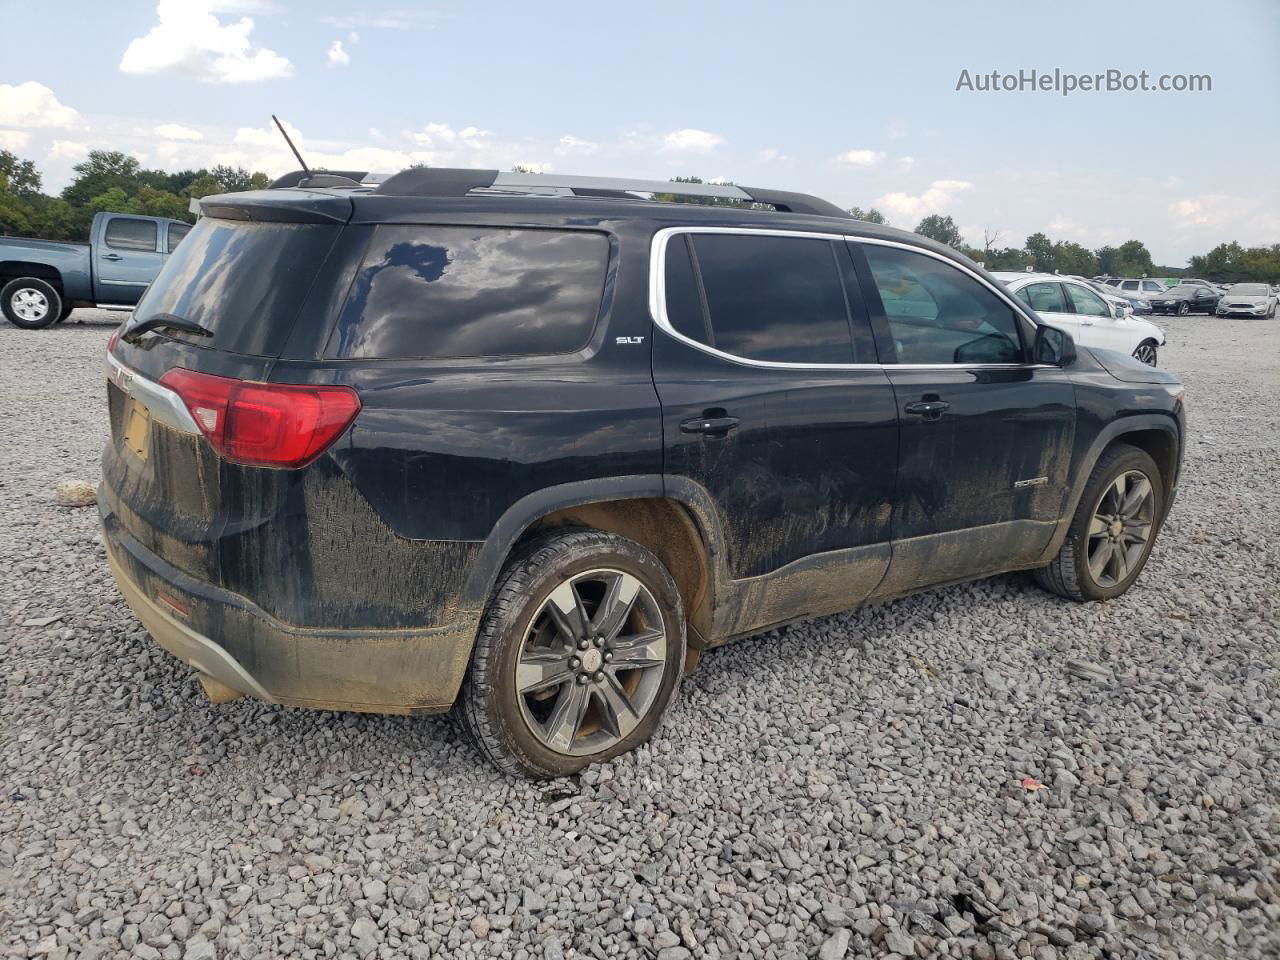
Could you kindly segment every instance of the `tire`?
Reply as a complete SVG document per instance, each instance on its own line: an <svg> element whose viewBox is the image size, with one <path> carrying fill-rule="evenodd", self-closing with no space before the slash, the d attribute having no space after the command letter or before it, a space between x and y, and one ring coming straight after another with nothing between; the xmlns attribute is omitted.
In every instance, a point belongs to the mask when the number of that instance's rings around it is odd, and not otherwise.
<svg viewBox="0 0 1280 960"><path fill-rule="evenodd" d="M18 278L7 283L0 292L0 310L11 323L23 329L40 329L55 323L62 313L63 301L59 292L46 281L35 278Z"/></svg>
<svg viewBox="0 0 1280 960"><path fill-rule="evenodd" d="M67 320L75 308L69 304L65 304L62 309L55 323L62 323Z"/></svg>
<svg viewBox="0 0 1280 960"><path fill-rule="evenodd" d="M540 536L520 548L499 577L479 629L472 662L460 694L457 711L466 730L482 752L504 773L534 779L563 777L636 748L651 737L675 694L683 671L686 645L685 622L680 596L670 573L645 547L619 536L592 530L573 530ZM599 629L605 599L633 588L633 601L612 608L627 611L617 630ZM620 666L623 658L646 665L631 669ZM618 709L620 691L630 710ZM529 684L519 690L521 670Z"/></svg>
<svg viewBox="0 0 1280 960"><path fill-rule="evenodd" d="M1156 341L1152 339L1146 339L1138 345L1132 355L1136 359L1153 367L1157 366L1157 349L1158 345Z"/></svg>
<svg viewBox="0 0 1280 960"><path fill-rule="evenodd" d="M1176 311L1178 316L1186 316L1190 314L1190 305L1185 302L1180 302L1177 307Z"/></svg>
<svg viewBox="0 0 1280 960"><path fill-rule="evenodd" d="M1133 585L1148 559L1158 533L1163 514L1163 482L1155 462L1143 451L1126 444L1117 444L1105 450L1091 473L1059 553L1048 566L1034 571L1035 580L1046 590L1077 601L1107 600L1122 595ZM1139 473L1150 487L1137 520L1146 526L1146 538L1138 551L1136 543L1120 542L1124 549L1124 573L1109 561L1103 565L1100 574L1090 564L1093 541L1101 548L1111 539L1112 527L1098 533L1094 516L1114 503L1113 486L1122 476L1131 482ZM1125 522L1122 537L1128 537L1132 529ZM1109 557L1117 554L1114 545ZM1132 485L1125 492L1134 493Z"/></svg>

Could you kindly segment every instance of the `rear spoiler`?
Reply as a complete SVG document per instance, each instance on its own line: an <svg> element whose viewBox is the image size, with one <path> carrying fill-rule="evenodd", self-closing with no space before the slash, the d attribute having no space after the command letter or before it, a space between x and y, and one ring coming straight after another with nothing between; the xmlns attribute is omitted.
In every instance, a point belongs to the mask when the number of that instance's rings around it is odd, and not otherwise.
<svg viewBox="0 0 1280 960"><path fill-rule="evenodd" d="M338 193L267 189L209 196L199 200L199 213L205 217L256 222L346 224L351 217L353 208L350 198Z"/></svg>

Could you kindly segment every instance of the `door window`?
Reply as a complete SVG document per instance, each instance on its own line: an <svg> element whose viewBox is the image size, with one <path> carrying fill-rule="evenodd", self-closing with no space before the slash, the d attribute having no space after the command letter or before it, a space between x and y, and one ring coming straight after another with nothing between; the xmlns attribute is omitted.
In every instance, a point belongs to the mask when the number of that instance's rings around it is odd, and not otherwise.
<svg viewBox="0 0 1280 960"><path fill-rule="evenodd" d="M167 233L168 237L168 251L173 252L181 241L190 231L191 226L184 224L169 224Z"/></svg>
<svg viewBox="0 0 1280 960"><path fill-rule="evenodd" d="M898 364L924 364L1019 363L1022 359L1021 337L1014 309L994 292L960 270L932 256L892 247L866 243L863 247L890 332Z"/></svg>
<svg viewBox="0 0 1280 960"><path fill-rule="evenodd" d="M140 220L119 217L109 220L105 232L105 241L108 246L117 249L152 252L157 250L158 229L155 221Z"/></svg>
<svg viewBox="0 0 1280 960"><path fill-rule="evenodd" d="M839 257L848 255L832 241L799 237L734 234L682 234L669 241L666 254L666 306L668 322L684 336L737 357L760 361L817 364L843 364L874 361L874 356L855 357Z"/></svg>
<svg viewBox="0 0 1280 960"><path fill-rule="evenodd" d="M1060 313L1070 312L1064 298L1061 284L1049 282L1028 284L1019 291L1019 298L1037 312Z"/></svg>
<svg viewBox="0 0 1280 960"><path fill-rule="evenodd" d="M1137 291L1139 288L1138 281L1134 280L1130 280L1122 282L1121 289L1129 291Z"/></svg>
<svg viewBox="0 0 1280 960"><path fill-rule="evenodd" d="M1065 286L1076 314L1091 316L1111 317L1111 313L1104 301L1093 292L1081 286L1073 284L1065 284Z"/></svg>

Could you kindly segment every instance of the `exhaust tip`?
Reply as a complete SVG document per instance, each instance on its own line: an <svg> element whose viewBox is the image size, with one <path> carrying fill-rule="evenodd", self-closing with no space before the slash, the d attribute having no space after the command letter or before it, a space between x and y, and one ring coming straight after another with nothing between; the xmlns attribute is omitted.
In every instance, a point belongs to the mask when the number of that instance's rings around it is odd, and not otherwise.
<svg viewBox="0 0 1280 960"><path fill-rule="evenodd" d="M197 672L197 677L204 692L210 702L214 704L224 704L242 698L245 694L229 686L217 679L203 672Z"/></svg>

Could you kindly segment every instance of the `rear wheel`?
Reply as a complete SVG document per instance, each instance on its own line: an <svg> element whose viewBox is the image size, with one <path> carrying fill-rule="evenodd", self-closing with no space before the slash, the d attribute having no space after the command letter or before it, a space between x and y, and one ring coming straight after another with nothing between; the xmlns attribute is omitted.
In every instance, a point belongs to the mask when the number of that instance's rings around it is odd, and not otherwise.
<svg viewBox="0 0 1280 960"><path fill-rule="evenodd" d="M19 278L11 281L0 290L0 310L11 323L25 329L39 329L54 323L61 315L63 303L60 293L46 281L35 278Z"/></svg>
<svg viewBox="0 0 1280 960"><path fill-rule="evenodd" d="M1179 303L1177 307L1177 316L1187 316L1190 312L1190 307L1188 303L1184 301Z"/></svg>
<svg viewBox="0 0 1280 960"><path fill-rule="evenodd" d="M585 530L545 536L528 544L507 566L486 611L459 706L460 717L477 744L502 771L535 779L565 776L633 749L650 738L676 691L685 659L685 625L679 594L670 574L652 553L632 541L611 534Z"/></svg>
<svg viewBox="0 0 1280 960"><path fill-rule="evenodd" d="M1133 353L1133 357L1141 362L1154 367L1157 365L1157 342L1151 339L1148 339L1141 342Z"/></svg>
<svg viewBox="0 0 1280 960"><path fill-rule="evenodd" d="M1151 553L1163 508L1163 488L1159 471L1151 457L1143 451L1121 443L1105 451L1092 472L1060 551L1049 566L1035 571L1037 582L1048 590L1078 601L1116 598L1128 590L1136 580Z"/></svg>

